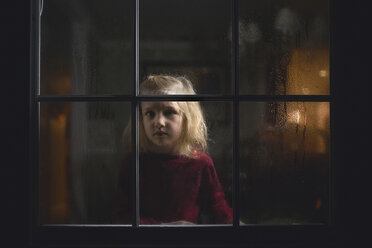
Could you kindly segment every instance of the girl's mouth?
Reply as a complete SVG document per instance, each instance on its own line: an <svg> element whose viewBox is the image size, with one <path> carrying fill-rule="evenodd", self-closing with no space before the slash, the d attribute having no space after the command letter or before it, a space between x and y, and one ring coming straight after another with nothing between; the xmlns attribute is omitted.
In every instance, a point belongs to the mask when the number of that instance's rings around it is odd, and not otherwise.
<svg viewBox="0 0 372 248"><path fill-rule="evenodd" d="M167 134L167 133L162 131L158 131L153 134L156 136L163 136Z"/></svg>

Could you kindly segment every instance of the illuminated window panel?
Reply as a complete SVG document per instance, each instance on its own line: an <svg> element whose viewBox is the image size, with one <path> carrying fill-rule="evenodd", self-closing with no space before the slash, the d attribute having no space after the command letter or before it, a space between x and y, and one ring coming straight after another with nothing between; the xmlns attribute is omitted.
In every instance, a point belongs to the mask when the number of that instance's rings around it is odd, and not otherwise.
<svg viewBox="0 0 372 248"><path fill-rule="evenodd" d="M242 221L247 224L278 225L313 224L327 224L329 219L329 179L330 157L330 139L329 102L273 102L267 103L245 102L241 103L240 122L240 205Z"/></svg>

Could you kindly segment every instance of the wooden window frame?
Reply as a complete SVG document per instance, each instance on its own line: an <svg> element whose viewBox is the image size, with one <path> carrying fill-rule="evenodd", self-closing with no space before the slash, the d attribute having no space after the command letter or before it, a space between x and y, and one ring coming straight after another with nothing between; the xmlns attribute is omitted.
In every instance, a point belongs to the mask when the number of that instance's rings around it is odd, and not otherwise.
<svg viewBox="0 0 372 248"><path fill-rule="evenodd" d="M31 243L35 245L70 246L90 245L101 246L119 246L123 247L161 245L165 247L180 244L186 246L190 246L207 244L212 247L229 246L244 244L263 245L286 244L290 246L300 244L317 245L321 242L332 242L336 233L334 217L334 196L335 188L334 179L335 173L334 144L335 140L334 133L335 126L334 119L335 102L332 64L332 14L330 10L331 27L330 66L330 95L239 95L239 48L238 44L239 36L239 0L231 0L232 21L232 56L231 60L233 85L233 95L191 95L143 96L138 95L139 72L139 0L131 0L134 7L132 32L133 36L132 59L132 91L130 95L40 95L38 87L40 79L40 13L42 0L31 0L31 80L29 96L30 136L30 166L32 172L30 176L31 211L30 230ZM138 119L139 103L146 100L157 101L230 101L233 105L234 136L233 149L233 226L222 225L168 226L139 226L138 153ZM39 225L38 220L38 185L38 163L39 103L56 101L118 101L131 103L132 137L133 160L133 185L135 189L132 196L133 200L133 215L132 226L120 225ZM330 220L328 224L322 225L267 226L253 225L239 225L239 218L239 171L239 103L244 101L261 102L283 101L288 102L330 102L330 133L331 149L330 180ZM330 9L335 4L330 1Z"/></svg>

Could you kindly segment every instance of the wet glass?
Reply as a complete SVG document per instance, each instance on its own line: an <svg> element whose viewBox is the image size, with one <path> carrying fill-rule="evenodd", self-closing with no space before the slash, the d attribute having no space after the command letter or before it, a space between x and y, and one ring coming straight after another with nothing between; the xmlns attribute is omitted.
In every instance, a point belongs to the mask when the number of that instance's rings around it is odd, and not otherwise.
<svg viewBox="0 0 372 248"><path fill-rule="evenodd" d="M194 83L197 93L202 94L232 94L231 71L231 1L227 0L207 0L199 1L161 0L157 1L149 0L141 0L140 6L140 81L150 74L162 74L185 75Z"/></svg>
<svg viewBox="0 0 372 248"><path fill-rule="evenodd" d="M329 1L318 0L314 1L296 0L254 0L250 1L239 1L239 38L240 80L239 84L240 94L297 95L329 95L329 19L328 15L329 9Z"/></svg>
<svg viewBox="0 0 372 248"><path fill-rule="evenodd" d="M124 158L122 135L130 115L130 103L120 102L40 102L39 180L39 219L41 224L109 224L116 223L115 214L115 205L119 170Z"/></svg>
<svg viewBox="0 0 372 248"><path fill-rule="evenodd" d="M40 94L47 94L129 94L131 89L131 40L131 30L132 0L44 0L41 18L40 70Z"/></svg>
<svg viewBox="0 0 372 248"><path fill-rule="evenodd" d="M178 210L174 208L181 203L188 204L192 202L193 197L191 193L193 188L198 190L195 194L198 198L196 203L191 203L197 205L202 206L198 218L193 224L202 224L206 225L221 224L227 224L216 218L215 208L199 202L207 201L206 197L201 199L202 192L209 192L206 186L197 186L199 183L203 185L207 182L200 177L203 171L199 167L194 167L194 162L182 164L183 159L175 155L154 154L150 152L140 152L139 161L139 184L140 216L141 224L146 225L188 225L181 219L175 219L174 215L187 216L193 216L192 208L188 211L183 211L184 205L180 205ZM213 161L214 167L223 192L226 203L232 208L232 188L233 154L232 150L233 142L232 103L228 102L200 102L204 115L208 131L207 148L205 152ZM155 162L160 159L170 160L169 166ZM140 148L142 140L141 136L144 132L140 125ZM208 195L207 197L213 197L212 195ZM157 215L162 220L157 219Z"/></svg>
<svg viewBox="0 0 372 248"><path fill-rule="evenodd" d="M326 224L329 220L329 179L330 157L330 143L329 102L242 102L240 109L240 185L239 200L241 219L245 224L280 225L311 224Z"/></svg>

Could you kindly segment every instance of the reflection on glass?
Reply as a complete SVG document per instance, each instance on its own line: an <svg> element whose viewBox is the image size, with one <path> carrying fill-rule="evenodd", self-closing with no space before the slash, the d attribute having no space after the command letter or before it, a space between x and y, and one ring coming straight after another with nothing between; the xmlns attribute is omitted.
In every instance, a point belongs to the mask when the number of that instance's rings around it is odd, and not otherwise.
<svg viewBox="0 0 372 248"><path fill-rule="evenodd" d="M328 1L318 0L314 1L282 0L254 0L252 1L240 1L240 23L239 32L240 38L239 42L240 60L240 94L308 95L329 94L329 45L328 14L329 8Z"/></svg>
<svg viewBox="0 0 372 248"><path fill-rule="evenodd" d="M43 4L43 10L41 18L41 35L40 94L126 94L130 93L131 49L131 0L108 0L104 1L98 0L45 0Z"/></svg>
<svg viewBox="0 0 372 248"><path fill-rule="evenodd" d="M193 81L196 91L201 94L226 94L231 93L230 67L231 55L230 31L231 21L231 1L227 0L180 1L168 0L161 0L157 1L149 0L142 0L140 6L140 78L144 79L145 75L169 73L182 75L186 75Z"/></svg>
<svg viewBox="0 0 372 248"><path fill-rule="evenodd" d="M285 102L263 103L246 103L241 103L240 122L240 200L241 218L245 224L300 224L327 223L329 206L328 175L330 154L329 147L329 102Z"/></svg>
<svg viewBox="0 0 372 248"><path fill-rule="evenodd" d="M130 113L130 107L129 103L85 102L68 103L64 102L41 102L40 107L40 149L39 180L40 184L39 193L39 205L40 223L45 224L109 224L114 222L114 203L118 170L124 157L121 139L123 129Z"/></svg>

